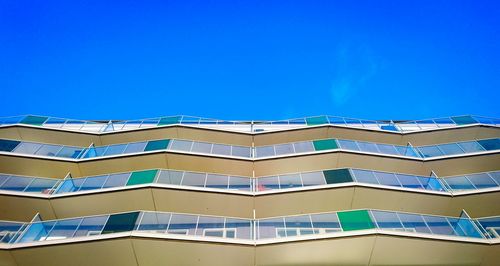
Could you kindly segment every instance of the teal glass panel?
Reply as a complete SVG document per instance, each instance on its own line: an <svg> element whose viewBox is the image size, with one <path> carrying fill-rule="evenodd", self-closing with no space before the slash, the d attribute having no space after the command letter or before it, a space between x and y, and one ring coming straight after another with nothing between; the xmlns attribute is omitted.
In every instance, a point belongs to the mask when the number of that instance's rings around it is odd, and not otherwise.
<svg viewBox="0 0 500 266"><path fill-rule="evenodd" d="M22 124L34 125L41 126L48 118L49 117L36 116L27 116L22 120L19 122Z"/></svg>
<svg viewBox="0 0 500 266"><path fill-rule="evenodd" d="M10 152L16 148L20 142L20 141L7 140L1 139L0 140L0 151Z"/></svg>
<svg viewBox="0 0 500 266"><path fill-rule="evenodd" d="M129 213L115 214L110 216L101 234L116 233L121 232L132 231L134 228L139 212L131 212L133 213Z"/></svg>
<svg viewBox="0 0 500 266"><path fill-rule="evenodd" d="M470 116L457 116L455 117L451 117L452 120L458 125L462 125L473 124L478 123L475 119Z"/></svg>
<svg viewBox="0 0 500 266"><path fill-rule="evenodd" d="M133 185L145 184L153 182L158 170L145 170L147 171L143 171L133 172L130 177L126 185L128 186Z"/></svg>
<svg viewBox="0 0 500 266"><path fill-rule="evenodd" d="M326 181L327 184L334 184L339 183L352 182L353 180L351 175L348 169L337 169L335 170L329 170L323 171Z"/></svg>
<svg viewBox="0 0 500 266"><path fill-rule="evenodd" d="M164 139L166 140L161 140L149 141L146 146L144 150L144 151L148 151L161 150L166 149L170 141L169 139Z"/></svg>
<svg viewBox="0 0 500 266"><path fill-rule="evenodd" d="M327 150L334 149L338 149L338 146L335 139L326 139L322 140L314 140L313 143L315 150L316 151Z"/></svg>
<svg viewBox="0 0 500 266"><path fill-rule="evenodd" d="M367 210L355 210L357 211L352 211L338 212L338 216L343 230L345 231L358 230L369 229L376 228Z"/></svg>
<svg viewBox="0 0 500 266"><path fill-rule="evenodd" d="M328 124L328 120L326 116L319 116L317 117L309 117L305 119L308 126L316 125L327 124Z"/></svg>
<svg viewBox="0 0 500 266"><path fill-rule="evenodd" d="M179 116L176 116L172 117L165 117L161 118L157 125L159 126L175 124L179 124L181 119L181 117Z"/></svg>
<svg viewBox="0 0 500 266"><path fill-rule="evenodd" d="M489 150L495 150L500 149L500 139L487 139L483 140L479 140L477 141L484 149Z"/></svg>

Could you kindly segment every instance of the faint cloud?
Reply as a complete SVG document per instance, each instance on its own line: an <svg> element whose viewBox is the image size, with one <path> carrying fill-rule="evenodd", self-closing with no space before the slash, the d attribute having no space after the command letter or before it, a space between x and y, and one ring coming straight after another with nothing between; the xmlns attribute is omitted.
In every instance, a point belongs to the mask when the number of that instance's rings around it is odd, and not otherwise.
<svg viewBox="0 0 500 266"><path fill-rule="evenodd" d="M332 99L335 106L341 106L350 101L359 90L363 88L367 81L377 74L380 67L379 61L373 54L370 48L366 45L352 45L345 43L338 46L335 62L335 67L330 90Z"/></svg>

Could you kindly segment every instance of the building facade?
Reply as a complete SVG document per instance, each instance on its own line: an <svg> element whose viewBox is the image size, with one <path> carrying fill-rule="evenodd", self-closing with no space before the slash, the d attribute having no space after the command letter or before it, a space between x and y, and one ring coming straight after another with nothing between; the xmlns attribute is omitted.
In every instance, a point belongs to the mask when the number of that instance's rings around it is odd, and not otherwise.
<svg viewBox="0 0 500 266"><path fill-rule="evenodd" d="M321 116L279 121L227 121L184 116L176 116L128 121L83 121L31 115L0 118L0 258L0 265L500 265L500 120L470 115L415 121L375 121L329 116Z"/></svg>

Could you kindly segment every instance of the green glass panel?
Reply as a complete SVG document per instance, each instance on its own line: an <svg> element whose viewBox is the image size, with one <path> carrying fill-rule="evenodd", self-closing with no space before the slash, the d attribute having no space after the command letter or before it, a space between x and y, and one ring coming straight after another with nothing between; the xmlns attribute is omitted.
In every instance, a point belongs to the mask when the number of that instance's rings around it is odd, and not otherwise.
<svg viewBox="0 0 500 266"><path fill-rule="evenodd" d="M315 125L328 124L328 121L326 116L319 116L317 117L312 117L306 118L306 121L307 125Z"/></svg>
<svg viewBox="0 0 500 266"><path fill-rule="evenodd" d="M149 141L146 146L144 150L145 151L150 151L166 149L168 145L170 140L166 139L167 140L161 140Z"/></svg>
<svg viewBox="0 0 500 266"><path fill-rule="evenodd" d="M323 140L314 140L313 143L314 147L316 151L326 150L333 149L337 149L338 147L338 146L335 139L325 139Z"/></svg>
<svg viewBox="0 0 500 266"><path fill-rule="evenodd" d="M495 150L500 149L500 139L488 139L484 140L479 140L477 141L484 149L489 150Z"/></svg>
<svg viewBox="0 0 500 266"><path fill-rule="evenodd" d="M131 212L133 213L129 213L115 214L110 216L102 232L102 234L114 233L121 232L132 231L134 228L139 212Z"/></svg>
<svg viewBox="0 0 500 266"><path fill-rule="evenodd" d="M458 116L456 117L451 117L452 120L458 125L463 125L479 123L477 121L470 116Z"/></svg>
<svg viewBox="0 0 500 266"><path fill-rule="evenodd" d="M133 185L144 184L151 183L153 182L155 177L158 170L147 170L143 171L133 172L130 177L126 185L128 186Z"/></svg>
<svg viewBox="0 0 500 266"><path fill-rule="evenodd" d="M20 122L21 124L25 124L41 126L48 118L49 117L33 116L27 116L22 120Z"/></svg>
<svg viewBox="0 0 500 266"><path fill-rule="evenodd" d="M358 210L354 211L339 212L338 214L339 220L344 231L358 230L369 229L375 228L374 224L369 215L368 211L364 210Z"/></svg>
<svg viewBox="0 0 500 266"><path fill-rule="evenodd" d="M20 142L20 141L7 140L1 139L0 140L0 151L3 151L10 152L15 149Z"/></svg>
<svg viewBox="0 0 500 266"><path fill-rule="evenodd" d="M329 170L323 171L326 181L327 184L334 184L339 183L352 182L353 180L350 173L348 169L337 169L335 170Z"/></svg>
<svg viewBox="0 0 500 266"><path fill-rule="evenodd" d="M176 124L180 123L181 117L177 116L175 117L165 117L161 118L158 124L158 126L174 124Z"/></svg>

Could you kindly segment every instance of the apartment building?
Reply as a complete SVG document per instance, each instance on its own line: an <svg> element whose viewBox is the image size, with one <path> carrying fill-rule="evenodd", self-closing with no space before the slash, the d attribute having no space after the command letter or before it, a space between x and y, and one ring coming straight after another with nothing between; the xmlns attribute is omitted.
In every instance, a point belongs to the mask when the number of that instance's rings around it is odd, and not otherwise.
<svg viewBox="0 0 500 266"><path fill-rule="evenodd" d="M415 121L376 121L329 116L322 116L276 121L228 121L186 116L174 116L128 121L83 121L33 115L0 118L0 265L500 265L500 119L468 115Z"/></svg>

